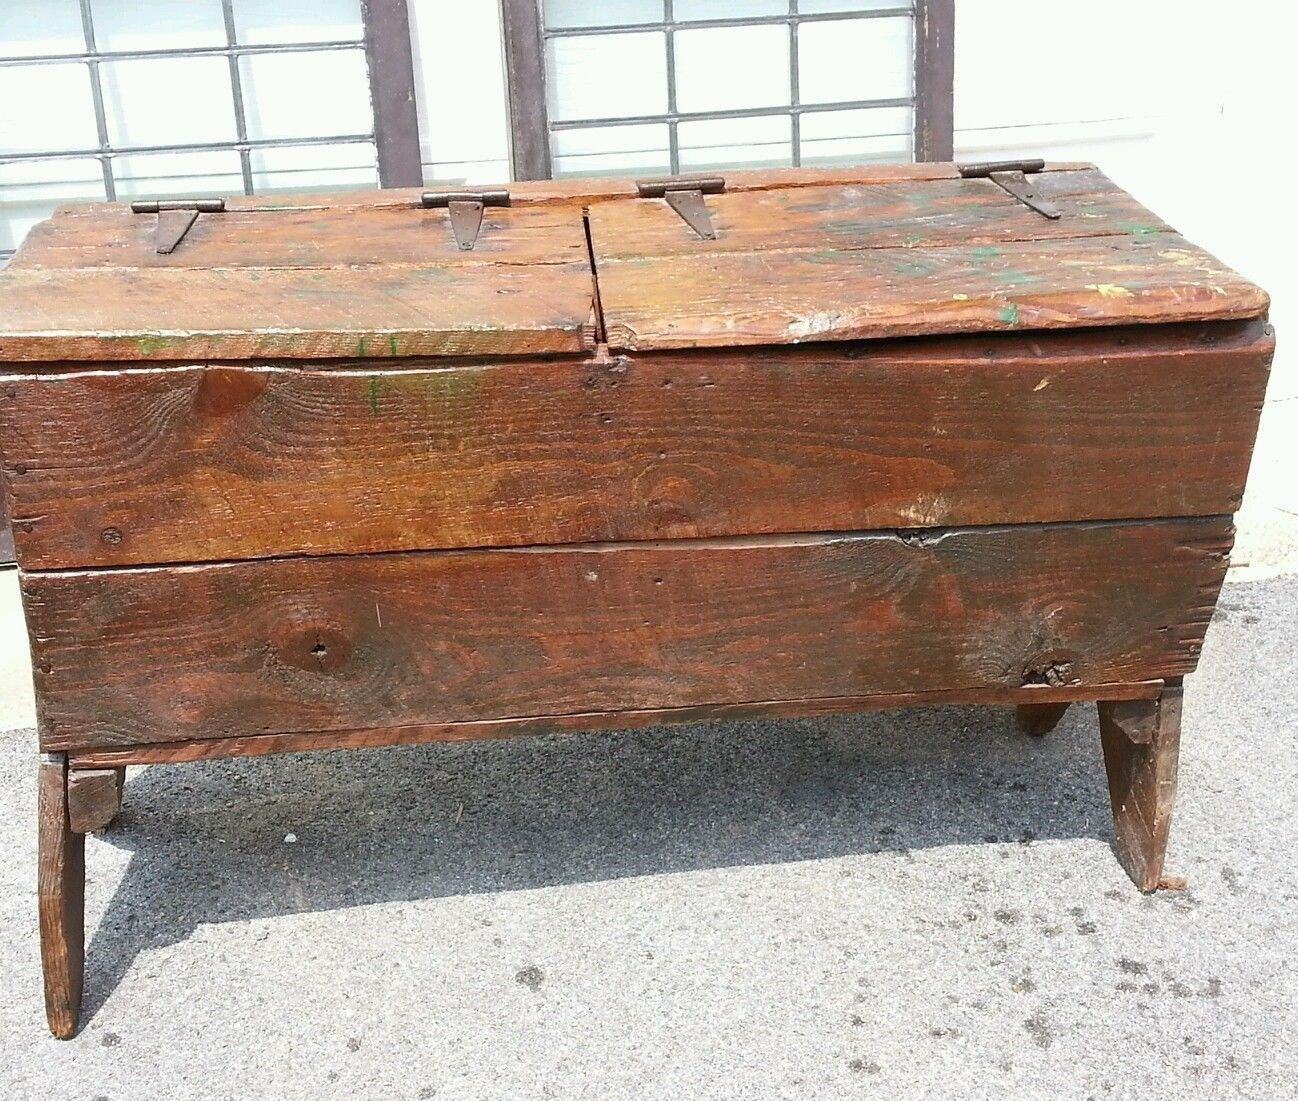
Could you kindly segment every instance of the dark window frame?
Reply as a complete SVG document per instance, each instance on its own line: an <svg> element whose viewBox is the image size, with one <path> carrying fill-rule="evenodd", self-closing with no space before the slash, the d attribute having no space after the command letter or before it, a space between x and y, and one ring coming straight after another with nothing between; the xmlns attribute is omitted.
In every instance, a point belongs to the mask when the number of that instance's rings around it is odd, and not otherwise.
<svg viewBox="0 0 1298 1101"><path fill-rule="evenodd" d="M513 177L519 180L550 179L552 171L544 40L540 0L501 0L502 33L506 63ZM947 161L953 157L954 0L914 0L915 51L913 89L913 153L915 161ZM796 52L796 3L790 2L791 50ZM794 150L798 150L798 111L792 113ZM671 51L669 46L669 97L675 84L670 78ZM769 20L739 20L735 22L778 22L774 16ZM669 102L669 114L674 114L674 104ZM792 71L796 73L796 62L791 58Z"/></svg>

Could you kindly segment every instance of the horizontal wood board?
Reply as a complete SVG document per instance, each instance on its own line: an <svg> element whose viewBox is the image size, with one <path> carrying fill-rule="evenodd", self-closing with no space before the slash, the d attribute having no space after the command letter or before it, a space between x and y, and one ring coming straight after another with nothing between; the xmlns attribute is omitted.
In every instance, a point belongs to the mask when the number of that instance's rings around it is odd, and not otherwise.
<svg viewBox="0 0 1298 1101"><path fill-rule="evenodd" d="M443 548L1217 514L1235 511L1242 493L1274 341L1269 325L1250 322L1152 329L939 339L695 354L690 352L394 369L207 366L86 371L12 377L0 384L0 438L22 565L27 570Z"/></svg>
<svg viewBox="0 0 1298 1101"><path fill-rule="evenodd" d="M1263 317L1269 304L1265 293L1174 232L1093 168L1033 175L1039 193L1062 209L1058 221L1042 217L988 179L934 180L706 195L717 240L701 240L661 198L593 203L589 218L607 340L612 349L638 350L777 344L935 334Z"/></svg>
<svg viewBox="0 0 1298 1101"><path fill-rule="evenodd" d="M166 360L181 358L458 356L580 353L594 341L594 287L580 209L554 207L487 208L476 248L458 250L446 211L412 206L202 214L171 254L157 255L152 239L156 217L116 205L91 216L64 216L39 227L0 278L0 361L103 360Z"/></svg>
<svg viewBox="0 0 1298 1101"><path fill-rule="evenodd" d="M41 743L50 750L619 710L1048 684L1103 684L1165 678L1192 670L1225 570L1233 530L1226 517L1189 520L968 529L904 536L874 533L286 559L197 566L25 574L22 583L37 683Z"/></svg>
<svg viewBox="0 0 1298 1101"><path fill-rule="evenodd" d="M1155 700L1163 689L1163 680L1104 685L1064 686L1033 685L1025 687L906 693L784 701L768 700L742 704L576 713L550 716L346 730L316 731L143 744L82 750L69 756L72 769L95 769L330 749L363 748L441 742L500 739L521 736L602 730L625 730L650 726L813 717L917 706L969 705L1036 706L1094 700Z"/></svg>

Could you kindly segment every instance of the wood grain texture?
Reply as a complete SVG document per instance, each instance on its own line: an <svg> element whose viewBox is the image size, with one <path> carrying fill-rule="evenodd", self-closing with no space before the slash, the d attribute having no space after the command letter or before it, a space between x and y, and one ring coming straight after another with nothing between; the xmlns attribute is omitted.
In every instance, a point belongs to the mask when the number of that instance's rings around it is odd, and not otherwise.
<svg viewBox="0 0 1298 1101"><path fill-rule="evenodd" d="M598 265L612 261L674 256L712 256L731 253L806 249L829 252L959 245L994 245L1005 242L1173 232L1164 222L1096 170L1039 174L1033 178L1039 195L1066 210L1061 220L1044 219L986 178L800 187L707 195L706 203L718 236L713 240L699 238L662 199L617 200L593 204L588 212Z"/></svg>
<svg viewBox="0 0 1298 1101"><path fill-rule="evenodd" d="M415 265L456 269L493 264L540 265L587 264L587 252L583 222L571 209L545 205L484 208L480 233L472 251L458 249L446 209L425 209L417 205L262 211L237 210L200 215L175 251L159 256L154 241L156 215L132 213L128 206L112 205L96 217L55 218L37 225L7 270L98 268L102 267L180 269L305 268L326 270L362 265Z"/></svg>
<svg viewBox="0 0 1298 1101"><path fill-rule="evenodd" d="M70 827L74 832L83 834L98 831L109 825L119 812L121 807L124 778L124 768L69 770L67 781L68 795L68 811Z"/></svg>
<svg viewBox="0 0 1298 1101"><path fill-rule="evenodd" d="M0 271L0 361L235 359L284 356L305 358L552 354L581 352L592 340L593 294L589 264L377 265L326 269L256 268L188 270L167 268L19 269Z"/></svg>
<svg viewBox="0 0 1298 1101"><path fill-rule="evenodd" d="M28 375L0 383L0 438L13 495L20 560L27 570L335 553L718 536L760 533L1224 514L1239 506L1274 343L1269 326L1251 322L1111 333L1045 334L726 352L602 357L581 362L531 361L389 371L220 366Z"/></svg>
<svg viewBox="0 0 1298 1101"><path fill-rule="evenodd" d="M68 817L66 756L59 754L45 754L38 767L37 804L38 849L37 882L40 940L48 1026L55 1037L69 1040L77 1031L82 995L84 950L84 835L71 831Z"/></svg>
<svg viewBox="0 0 1298 1101"><path fill-rule="evenodd" d="M744 537L724 540L288 559L185 567L27 574L21 578L38 685L38 713L43 747L75 750L136 743L756 701L1051 684L1096 684L1172 677L1193 668L1224 572L1233 529L1225 518L1192 520L962 529L936 533Z"/></svg>
<svg viewBox="0 0 1298 1101"><path fill-rule="evenodd" d="M77 768L118 767L345 748L364 748L425 743L499 739L534 735L632 729L649 726L812 717L918 706L978 705L1067 706L1067 702L1082 700L1154 699L1163 686L1162 680L1105 685L1035 685L1020 687L941 691L711 705L665 709L627 710L351 730L319 731L146 744L83 750L69 757ZM1042 700L1064 701L1052 705Z"/></svg>
<svg viewBox="0 0 1298 1101"><path fill-rule="evenodd" d="M816 247L774 252L744 252L621 259L598 258L600 293L608 344L612 349L638 350L781 344L935 334L1222 320L1265 316L1269 303L1266 293L1176 234L1158 232L1132 235L903 248Z"/></svg>
<svg viewBox="0 0 1298 1101"><path fill-rule="evenodd" d="M1122 865L1139 889L1149 893L1160 886L1176 793L1181 720L1182 689L1179 683L1166 685L1158 700L1120 703L1102 702L1098 705L1102 743L1115 826L1115 849Z"/></svg>

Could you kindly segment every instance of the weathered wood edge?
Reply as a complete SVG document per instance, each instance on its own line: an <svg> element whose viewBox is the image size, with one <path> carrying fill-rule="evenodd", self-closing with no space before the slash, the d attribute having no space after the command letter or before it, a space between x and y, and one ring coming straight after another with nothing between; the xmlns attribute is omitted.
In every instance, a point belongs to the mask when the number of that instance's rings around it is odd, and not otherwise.
<svg viewBox="0 0 1298 1101"><path fill-rule="evenodd" d="M1033 686L1015 689L992 688L708 705L674 708L581 713L369 729L305 732L160 743L69 752L70 769L94 769L344 748L366 748L438 742L501 739L528 735L627 729L708 721L737 721L750 718L800 718L918 706L963 705L1015 706L1084 701L1157 700L1164 683L1161 679L1120 684Z"/></svg>
<svg viewBox="0 0 1298 1101"><path fill-rule="evenodd" d="M728 191L750 191L841 183L854 184L887 183L961 178L954 162L927 162L923 163L753 170L728 170L724 173ZM227 210L320 210L355 207L400 207L418 205L422 191L439 183L434 179L419 187L333 193L289 193L281 195L233 196L226 199ZM638 196L635 177L600 177L536 181L516 181L487 185L484 189L508 188L512 204L578 204L610 198ZM65 205L56 209L53 218L92 216L123 209L123 203L94 202ZM1042 171L1059 172L1097 170L1091 162L1048 162ZM449 185L459 186L458 181L444 181Z"/></svg>

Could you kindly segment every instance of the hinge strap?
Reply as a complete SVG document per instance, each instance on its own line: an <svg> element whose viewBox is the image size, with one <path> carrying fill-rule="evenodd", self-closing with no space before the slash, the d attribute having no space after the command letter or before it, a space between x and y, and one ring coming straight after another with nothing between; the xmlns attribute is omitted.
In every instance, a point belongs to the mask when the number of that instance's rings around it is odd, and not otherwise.
<svg viewBox="0 0 1298 1101"><path fill-rule="evenodd" d="M425 208L447 208L452 230L459 249L467 251L474 249L480 230L485 206L510 206L510 196L507 190L497 190L470 192L424 192L421 196L421 206Z"/></svg>
<svg viewBox="0 0 1298 1101"><path fill-rule="evenodd" d="M1053 220L1061 217L1062 211L1053 203L1038 196L1035 186L1028 178L1028 174L1040 173L1044 168L1044 159L1019 161L987 162L957 166L962 178L987 178L1023 204L1045 217Z"/></svg>
<svg viewBox="0 0 1298 1101"><path fill-rule="evenodd" d="M225 210L224 199L214 198L191 200L153 200L132 202L130 209L135 214L156 214L158 219L155 231L155 251L163 255L172 253L180 243L201 213L219 213Z"/></svg>
<svg viewBox="0 0 1298 1101"><path fill-rule="evenodd" d="M638 196L644 198L664 198L667 203L700 238L711 240L716 238L716 233L703 195L724 192L726 182L720 177L700 177L678 176L673 177L639 180L636 184Z"/></svg>

